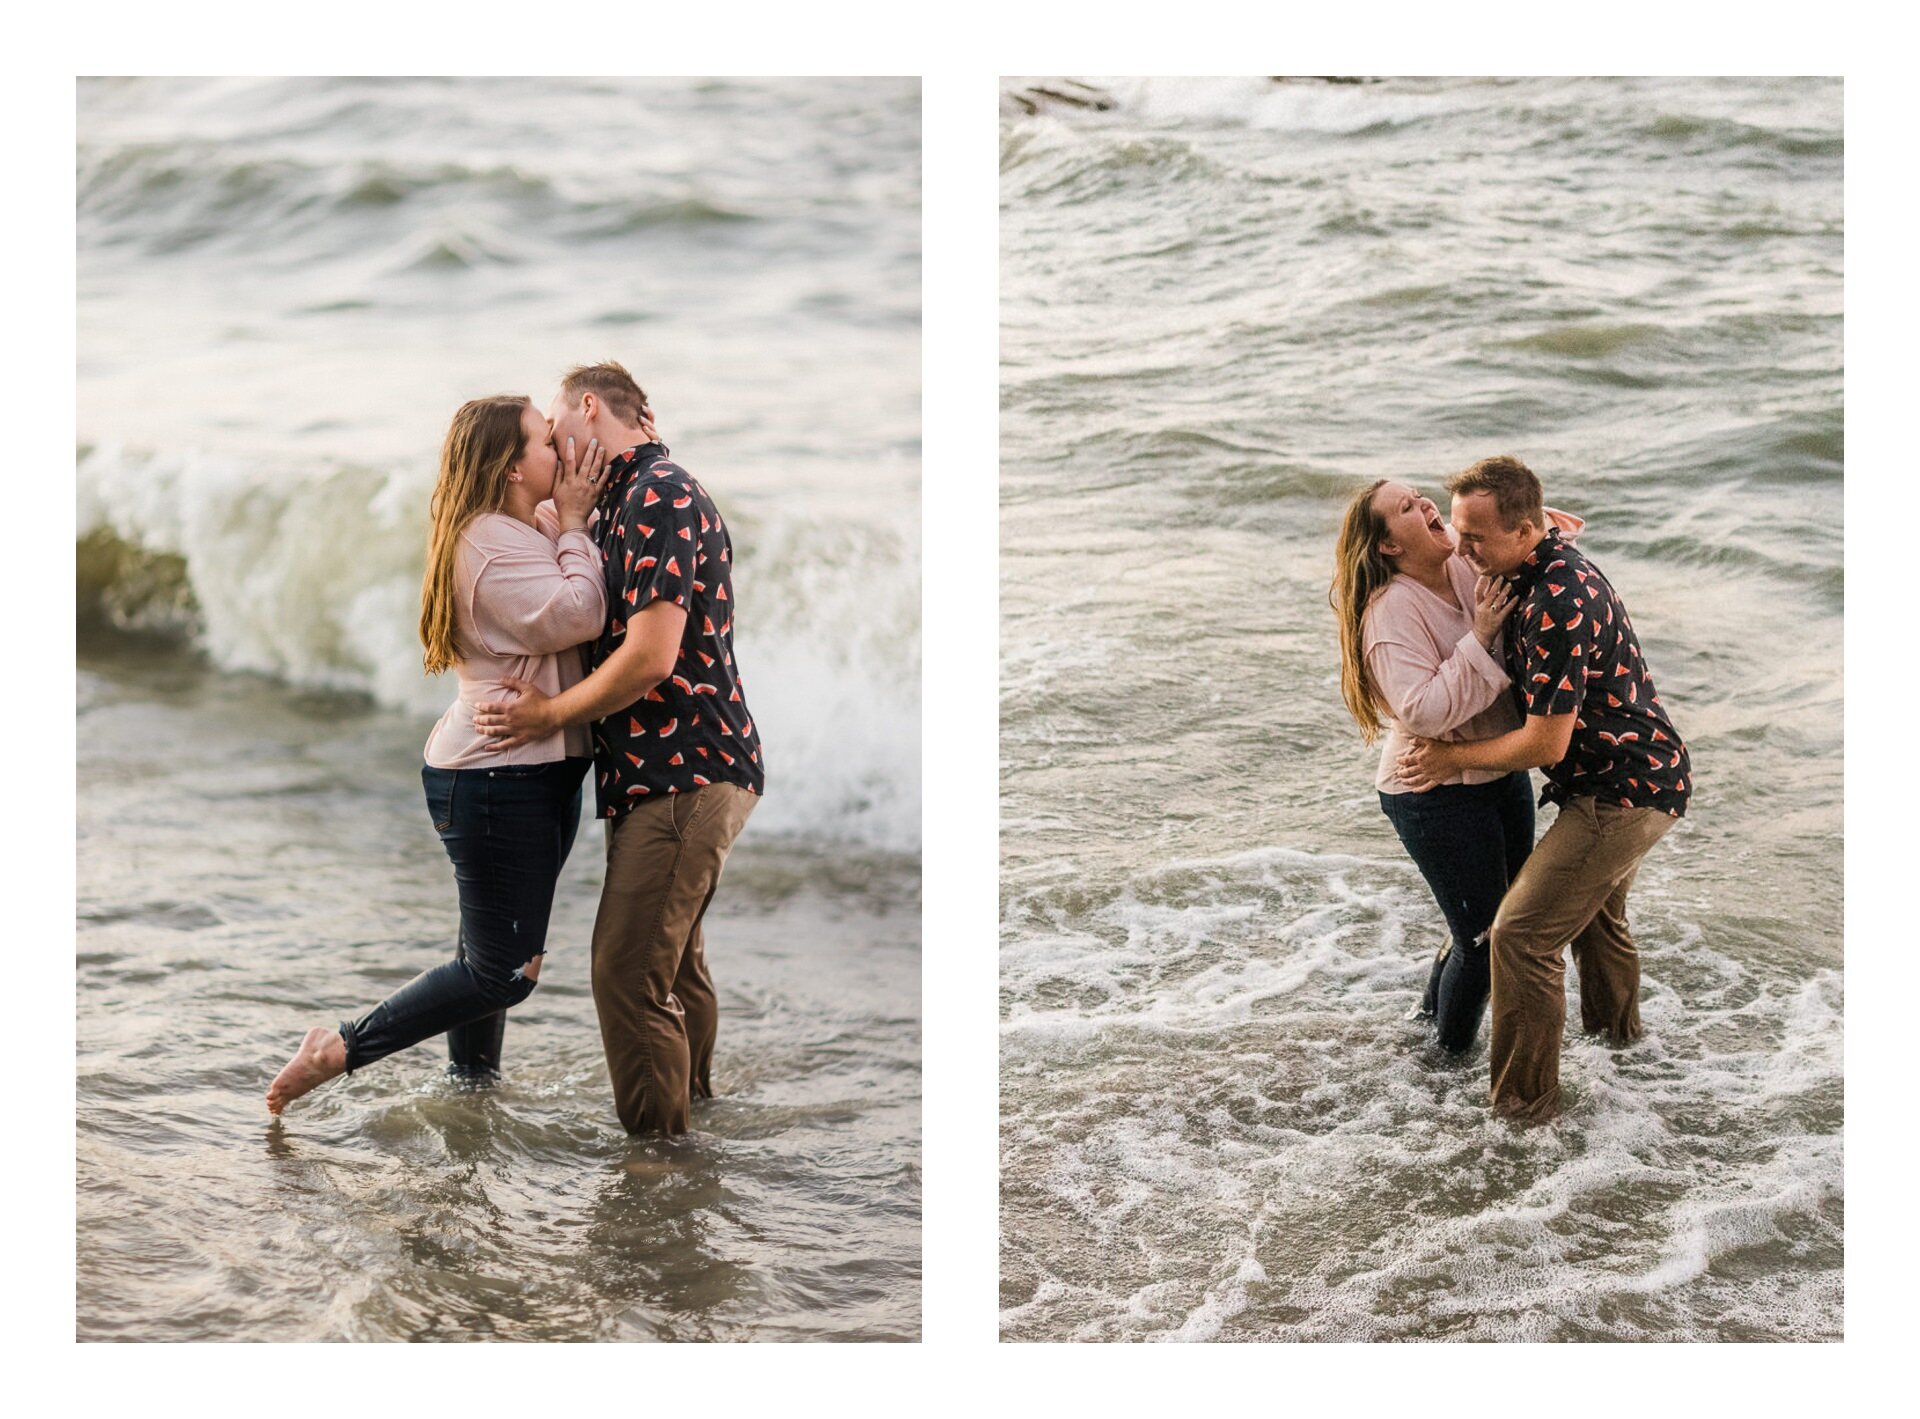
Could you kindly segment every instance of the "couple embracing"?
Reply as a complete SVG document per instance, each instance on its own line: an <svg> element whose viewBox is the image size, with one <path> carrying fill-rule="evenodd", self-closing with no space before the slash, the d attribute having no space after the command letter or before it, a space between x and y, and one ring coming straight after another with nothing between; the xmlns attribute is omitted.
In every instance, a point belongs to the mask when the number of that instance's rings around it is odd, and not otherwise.
<svg viewBox="0 0 1920 1419"><path fill-rule="evenodd" d="M659 439L645 393L619 363L571 369L544 415L523 395L475 399L457 410L444 442L432 505L420 632L427 672L456 671L459 695L427 739L422 776L430 819L453 865L460 905L454 958L428 970L358 1018L311 1030L265 1096L273 1114L324 1082L444 1033L453 1074L478 1082L499 1074L506 1013L536 990L557 878L572 846L589 772L606 834L606 876L591 939L591 983L619 1119L628 1132L685 1132L693 1097L708 1097L718 1010L703 953L702 921L732 844L765 788L760 749L733 654L732 545L717 507Z"/></svg>
<svg viewBox="0 0 1920 1419"><path fill-rule="evenodd" d="M1622 1045L1640 1037L1638 958L1627 926L1626 899L1643 857L1685 811L1692 791L1689 754L1658 698L1624 606L1599 569L1573 545L1581 521L1546 507L1539 479L1518 459L1484 458L1450 480L1452 532L1431 502L1406 485L1384 480L1358 492L1347 509L1339 538L1331 600L1339 620L1343 697L1368 742L1386 732L1376 783L1382 809L1433 892L1449 929L1417 1014L1433 1020L1443 1048L1460 1055L1471 1049L1490 992L1491 1103L1496 1115L1536 1123L1560 1112L1559 1059L1565 1012L1563 949L1570 944L1579 979L1583 1029ZM1560 805L1554 822L1535 844L1532 768L1546 773L1541 802Z"/></svg>

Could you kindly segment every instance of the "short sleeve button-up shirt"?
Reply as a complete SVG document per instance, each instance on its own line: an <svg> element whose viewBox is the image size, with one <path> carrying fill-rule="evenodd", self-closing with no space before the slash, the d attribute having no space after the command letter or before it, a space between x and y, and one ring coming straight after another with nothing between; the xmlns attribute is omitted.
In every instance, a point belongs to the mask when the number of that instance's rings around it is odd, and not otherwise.
<svg viewBox="0 0 1920 1419"><path fill-rule="evenodd" d="M614 460L592 530L601 553L609 606L608 622L589 652L590 668L598 669L624 641L628 621L657 599L669 600L687 612L673 674L640 700L593 725L599 815L611 819L656 796L690 791L711 783L731 782L760 795L765 781L760 745L733 650L734 600L731 539L716 506L695 478L669 459L665 446L653 442L627 451Z"/></svg>
<svg viewBox="0 0 1920 1419"><path fill-rule="evenodd" d="M1604 802L1659 809L1677 817L1684 814L1692 794L1689 753L1660 702L1623 604L1600 571L1556 531L1549 531L1512 579L1518 601L1507 626L1505 658L1521 711L1529 717L1575 713L1575 727L1566 755L1545 770L1547 781L1540 801L1562 803L1574 796L1592 796Z"/></svg>

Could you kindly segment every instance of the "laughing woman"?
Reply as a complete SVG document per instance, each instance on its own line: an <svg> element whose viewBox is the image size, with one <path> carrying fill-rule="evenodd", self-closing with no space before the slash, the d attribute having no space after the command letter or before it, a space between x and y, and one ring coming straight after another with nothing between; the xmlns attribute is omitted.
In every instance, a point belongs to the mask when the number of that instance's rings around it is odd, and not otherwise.
<svg viewBox="0 0 1920 1419"><path fill-rule="evenodd" d="M1453 540L1432 502L1407 486L1382 479L1352 499L1341 526L1330 598L1339 622L1343 697L1368 744L1386 731L1376 782L1382 809L1431 889L1447 923L1450 939L1435 958L1417 1017L1433 1019L1442 1048L1459 1055L1472 1048L1491 985L1486 935L1506 888L1532 850L1534 810L1529 774L1469 771L1425 792L1414 792L1398 777L1396 761L1411 735L1444 740L1478 740L1519 728L1520 720L1501 655L1501 628L1513 603L1504 581L1477 577L1455 553ZM1556 514L1563 527L1579 521Z"/></svg>
<svg viewBox="0 0 1920 1419"><path fill-rule="evenodd" d="M453 865L459 897L459 935L453 959L426 971L358 1019L312 1029L266 1093L267 1109L275 1114L319 1084L438 1034L447 1033L453 1074L483 1080L498 1071L506 1010L529 997L537 981L555 885L580 817L580 785L591 754L584 726L502 753L473 729L472 705L498 694L509 676L556 695L583 677L578 645L600 634L607 609L600 554L584 528L604 477L605 453L591 444L578 466L558 455L547 422L525 397L499 396L462 405L446 436L433 500L421 628L427 672L458 671L459 696L428 737L422 776L430 819Z"/></svg>

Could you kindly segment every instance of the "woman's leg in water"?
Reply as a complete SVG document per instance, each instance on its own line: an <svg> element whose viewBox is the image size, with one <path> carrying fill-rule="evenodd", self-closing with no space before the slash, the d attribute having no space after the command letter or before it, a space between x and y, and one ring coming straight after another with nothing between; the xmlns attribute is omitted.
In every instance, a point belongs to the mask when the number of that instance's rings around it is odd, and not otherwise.
<svg viewBox="0 0 1920 1419"><path fill-rule="evenodd" d="M446 1032L449 1054L449 1073L453 1076L478 1082L493 1078L500 1073L507 1011L503 1009L475 1020L454 1026ZM579 825L584 787L583 782L574 787L555 824L558 835L558 862L562 868L568 857ZM456 955L464 957L465 945L463 937ZM537 957L529 975L536 976L539 963ZM564 791L564 779L555 784L556 792Z"/></svg>
<svg viewBox="0 0 1920 1419"><path fill-rule="evenodd" d="M460 901L460 951L455 959L421 974L358 1020L342 1022L338 1031L314 1029L271 1087L266 1100L272 1113L337 1073L351 1071L426 1038L518 1004L534 991L560 859L559 816L573 796L587 761L577 759L518 768L422 771L430 813L454 866Z"/></svg>
<svg viewBox="0 0 1920 1419"><path fill-rule="evenodd" d="M1483 785L1445 785L1421 794L1382 795L1382 806L1401 841L1425 879L1448 924L1450 942L1429 978L1437 1037L1448 1053L1465 1054L1473 1045L1491 988L1486 934L1507 885L1508 835L1500 807L1510 791L1510 778Z"/></svg>
<svg viewBox="0 0 1920 1419"><path fill-rule="evenodd" d="M1466 949L1450 953L1439 983L1436 1012L1436 1029L1443 1047L1456 1054L1467 1052L1473 1044L1490 995L1491 983L1490 947L1487 934L1502 897L1533 849L1534 807L1531 776L1525 771L1516 771L1499 780L1480 786L1496 824L1507 869L1498 896L1492 898L1490 907L1475 906L1474 921L1486 912ZM1476 833L1490 830L1485 826L1476 826ZM1490 877L1481 890L1491 889Z"/></svg>
<svg viewBox="0 0 1920 1419"><path fill-rule="evenodd" d="M503 1008L479 1019L454 1026L446 1032L449 1056L448 1074L479 1083L491 1079L500 1072L507 1011ZM464 959L465 946L463 941L457 949L456 959Z"/></svg>

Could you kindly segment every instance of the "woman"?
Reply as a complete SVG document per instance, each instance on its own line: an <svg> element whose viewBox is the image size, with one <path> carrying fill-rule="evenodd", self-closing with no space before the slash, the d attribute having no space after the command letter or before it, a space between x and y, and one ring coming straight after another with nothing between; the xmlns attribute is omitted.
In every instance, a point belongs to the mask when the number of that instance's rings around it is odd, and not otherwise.
<svg viewBox="0 0 1920 1419"><path fill-rule="evenodd" d="M467 402L457 412L444 442L434 496L420 630L428 673L456 668L460 693L428 738L422 775L430 817L453 864L461 908L455 958L424 973L357 1020L311 1030L265 1096L271 1113L327 1080L445 1031L454 1074L485 1079L498 1070L506 1009L527 999L537 982L555 883L579 822L581 782L592 753L584 726L500 753L472 725L472 705L501 694L502 680L512 676L556 695L583 677L578 645L599 635L608 612L599 551L584 529L606 473L606 454L592 442L576 468L571 443L563 462L545 418L522 396L500 396Z"/></svg>
<svg viewBox="0 0 1920 1419"><path fill-rule="evenodd" d="M1368 743L1387 730L1376 781L1382 809L1428 884L1449 926L1450 939L1435 959L1416 1018L1432 1018L1443 1049L1461 1055L1473 1045L1491 985L1486 936L1505 890L1533 848L1534 805L1529 774L1471 771L1424 792L1414 792L1398 778L1396 762L1411 736L1474 741L1517 729L1521 722L1501 656L1501 628L1514 600L1503 580L1477 577L1459 557L1434 504L1406 485L1381 479L1357 494L1347 508L1338 542L1330 599L1340 622L1343 697ZM1549 512L1563 530L1578 529L1580 520Z"/></svg>

